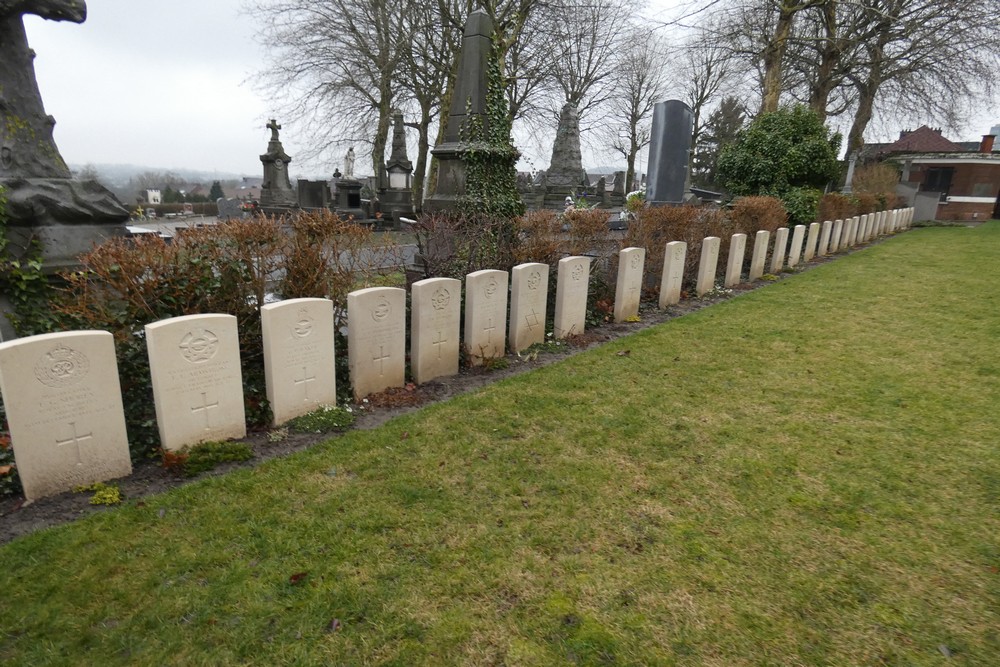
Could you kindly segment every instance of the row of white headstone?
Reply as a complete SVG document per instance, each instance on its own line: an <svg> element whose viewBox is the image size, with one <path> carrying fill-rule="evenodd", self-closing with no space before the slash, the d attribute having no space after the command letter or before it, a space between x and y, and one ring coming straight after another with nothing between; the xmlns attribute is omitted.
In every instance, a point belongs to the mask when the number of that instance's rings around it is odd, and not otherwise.
<svg viewBox="0 0 1000 667"><path fill-rule="evenodd" d="M34 336L0 344L0 383L17 466L27 500L130 474L131 468L113 337L104 331L75 331ZM528 262L506 271L482 270L466 276L464 329L460 348L461 280L435 277L412 284L410 330L410 364L415 383L458 373L460 352L474 365L510 352L517 353L545 339L549 266ZM172 452L203 441L245 437L246 426L236 317L222 313L176 317L144 326L161 447ZM277 425L336 400L333 302L308 297L264 305L261 310L267 396ZM358 290L348 295L348 364L356 399L405 383L406 294L404 289L381 287ZM909 226L912 208L811 225L794 227L787 255L788 228L776 231L770 273L806 261ZM575 256L559 260L552 336L559 339L584 332L591 258ZM645 249L628 247L620 252L614 315L617 322L637 317L644 273ZM667 243L658 305L662 308L680 302L686 243ZM696 290L699 297L714 288L720 239L709 236L702 245ZM724 285L730 286L741 282L747 236L739 233L732 238ZM747 280L761 278L770 242L769 231L757 232Z"/></svg>

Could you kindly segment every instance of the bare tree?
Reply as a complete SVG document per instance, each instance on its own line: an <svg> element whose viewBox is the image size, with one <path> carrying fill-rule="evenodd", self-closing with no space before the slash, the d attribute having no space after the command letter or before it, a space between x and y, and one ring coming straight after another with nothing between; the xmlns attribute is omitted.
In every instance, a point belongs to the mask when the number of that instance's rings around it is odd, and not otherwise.
<svg viewBox="0 0 1000 667"><path fill-rule="evenodd" d="M609 98L605 137L614 152L625 158L627 164L626 179L626 193L632 190L635 177L635 162L639 151L649 143L652 108L664 95L666 88L666 48L652 30L633 28L627 34L613 64L615 75L615 94Z"/></svg>
<svg viewBox="0 0 1000 667"><path fill-rule="evenodd" d="M311 145L303 157L308 159L348 145L361 144L369 147L373 168L377 174L382 163L397 91L395 84L404 46L412 39L412 24L404 20L410 12L420 11L415 3L392 2L388 0L256 0L248 7L261 27L258 37L271 56L261 78L261 85L275 100L282 115L306 128L312 135Z"/></svg>
<svg viewBox="0 0 1000 667"><path fill-rule="evenodd" d="M726 93L734 75L738 70L732 51L713 37L717 31L713 28L698 29L683 47L680 68L684 101L692 108L693 118L692 147L697 146L707 119L708 111L720 97Z"/></svg>

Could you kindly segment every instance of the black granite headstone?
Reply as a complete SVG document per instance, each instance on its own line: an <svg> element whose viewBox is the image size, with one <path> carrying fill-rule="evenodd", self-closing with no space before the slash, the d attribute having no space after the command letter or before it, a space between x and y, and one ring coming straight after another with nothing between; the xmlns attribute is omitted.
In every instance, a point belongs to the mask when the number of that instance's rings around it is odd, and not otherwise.
<svg viewBox="0 0 1000 667"><path fill-rule="evenodd" d="M651 133L648 174L647 200L651 205L684 203L686 192L690 197L689 164L693 124L693 113L686 103L676 100L669 100L655 104Z"/></svg>

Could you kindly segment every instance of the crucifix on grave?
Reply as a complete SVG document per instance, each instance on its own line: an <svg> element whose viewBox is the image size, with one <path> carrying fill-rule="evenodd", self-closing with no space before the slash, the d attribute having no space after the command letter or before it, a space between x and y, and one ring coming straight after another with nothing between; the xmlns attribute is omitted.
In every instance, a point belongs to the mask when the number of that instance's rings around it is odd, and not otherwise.
<svg viewBox="0 0 1000 667"><path fill-rule="evenodd" d="M316 381L316 375L308 376L307 366L303 366L303 378L294 380L293 381L296 386L302 385L304 390L304 401L309 402L308 383Z"/></svg>
<svg viewBox="0 0 1000 667"><path fill-rule="evenodd" d="M207 392L201 392L202 401L200 406L195 406L191 408L192 413L204 412L205 420L205 429L209 430L211 427L209 414L209 410L219 408L219 402L212 403L208 403L207 398Z"/></svg>
<svg viewBox="0 0 1000 667"><path fill-rule="evenodd" d="M63 440L56 440L57 447L61 448L71 444L75 446L77 465L82 465L82 459L80 443L87 440L93 440L93 432L81 435L77 434L76 422L70 422L69 426L72 433L71 437Z"/></svg>

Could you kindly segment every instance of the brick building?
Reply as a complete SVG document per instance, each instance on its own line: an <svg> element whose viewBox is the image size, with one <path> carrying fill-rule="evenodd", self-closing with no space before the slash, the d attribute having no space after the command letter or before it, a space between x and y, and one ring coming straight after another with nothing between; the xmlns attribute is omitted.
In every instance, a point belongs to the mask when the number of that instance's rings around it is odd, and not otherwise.
<svg viewBox="0 0 1000 667"><path fill-rule="evenodd" d="M981 143L955 143L944 138L940 131L923 126L914 131L901 133L900 139L891 144L867 145L861 160L874 161L891 161L901 168L899 194L923 201L925 214L920 217L941 220L982 220L1000 217L1000 153L995 145L995 134L984 135ZM933 205L936 199L936 211Z"/></svg>

